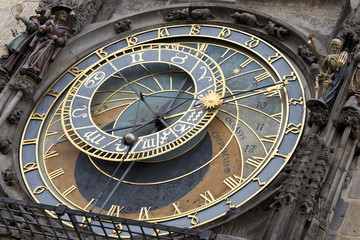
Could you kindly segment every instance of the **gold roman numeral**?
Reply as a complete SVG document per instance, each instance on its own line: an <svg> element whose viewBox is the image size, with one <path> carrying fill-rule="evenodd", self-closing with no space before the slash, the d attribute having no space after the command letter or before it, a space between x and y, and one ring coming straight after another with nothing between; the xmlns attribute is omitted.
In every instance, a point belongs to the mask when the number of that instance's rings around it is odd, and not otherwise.
<svg viewBox="0 0 360 240"><path fill-rule="evenodd" d="M112 216L120 217L118 216L120 216L120 212L124 209L124 206L122 206L112 205L107 214L107 215Z"/></svg>
<svg viewBox="0 0 360 240"><path fill-rule="evenodd" d="M25 140L23 141L23 145L27 145L36 144L37 143L37 139L35 138L36 139L31 139Z"/></svg>
<svg viewBox="0 0 360 240"><path fill-rule="evenodd" d="M210 203L216 200L214 198L213 196L209 190L204 193L199 195L205 200L205 204Z"/></svg>
<svg viewBox="0 0 360 240"><path fill-rule="evenodd" d="M49 176L48 174L50 180L51 180L64 174L64 172L62 168L60 168L50 173L49 172Z"/></svg>
<svg viewBox="0 0 360 240"><path fill-rule="evenodd" d="M267 72L265 72L259 75L254 77L257 82L260 82L272 76Z"/></svg>
<svg viewBox="0 0 360 240"><path fill-rule="evenodd" d="M44 158L47 159L55 157L59 155L57 151L49 151L49 150L44 154Z"/></svg>
<svg viewBox="0 0 360 240"><path fill-rule="evenodd" d="M241 185L244 180L240 177L236 175L232 175L234 176L231 176L225 179L223 182L225 184L232 190L236 189L237 187Z"/></svg>
<svg viewBox="0 0 360 240"><path fill-rule="evenodd" d="M258 157L253 157L253 156L249 158L246 161L246 163L254 167L258 168L263 162L264 158Z"/></svg>
<svg viewBox="0 0 360 240"><path fill-rule="evenodd" d="M74 191L75 189L76 191L76 188L73 184L71 187L62 193L62 195L66 197L68 195Z"/></svg>
<svg viewBox="0 0 360 240"><path fill-rule="evenodd" d="M266 136L263 136L263 138L261 138L261 141L266 142L274 143L276 139L277 136L275 135L270 135Z"/></svg>
<svg viewBox="0 0 360 240"><path fill-rule="evenodd" d="M174 208L174 212L173 215L179 214L182 212L179 210L179 206L180 202L175 203L177 204L173 203L172 204Z"/></svg>
<svg viewBox="0 0 360 240"><path fill-rule="evenodd" d="M205 52L207 49L209 45L210 44L198 43L197 44L197 49L200 51Z"/></svg>
<svg viewBox="0 0 360 240"><path fill-rule="evenodd" d="M139 212L139 217L138 219L140 220L145 219L149 219L149 212L151 208L152 207L141 207L140 214Z"/></svg>
<svg viewBox="0 0 360 240"><path fill-rule="evenodd" d="M253 61L251 58L249 58L241 64L240 65L241 68L244 68Z"/></svg>
<svg viewBox="0 0 360 240"><path fill-rule="evenodd" d="M84 209L87 210L92 204L95 200L93 197L90 202L86 205Z"/></svg>

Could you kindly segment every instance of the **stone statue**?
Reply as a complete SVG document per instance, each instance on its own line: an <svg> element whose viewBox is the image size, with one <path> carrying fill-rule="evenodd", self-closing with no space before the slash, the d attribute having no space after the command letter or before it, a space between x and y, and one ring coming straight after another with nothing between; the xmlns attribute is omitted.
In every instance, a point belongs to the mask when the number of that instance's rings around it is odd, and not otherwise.
<svg viewBox="0 0 360 240"><path fill-rule="evenodd" d="M245 12L242 13L236 12L230 15L232 16L230 17L234 18L236 23L247 25L253 27L257 27L255 26L262 27L264 26L260 24L259 24L255 15Z"/></svg>
<svg viewBox="0 0 360 240"><path fill-rule="evenodd" d="M350 82L348 92L349 98L346 103L345 102L344 108L350 108L354 110L360 111L360 51L355 54L354 59L358 63L356 67Z"/></svg>
<svg viewBox="0 0 360 240"><path fill-rule="evenodd" d="M336 38L331 41L331 45L332 53L327 55L324 55L319 52L315 46L314 40L314 36L312 33L309 37L309 41L308 44L312 44L315 51L318 55L324 59L320 71L315 80L315 98L319 99L320 87L320 82L322 82L321 100L325 100L326 93L329 87L329 86L333 85L333 79L335 71L338 67L342 67L345 63L347 59L347 52L340 53L341 44L340 40Z"/></svg>
<svg viewBox="0 0 360 240"><path fill-rule="evenodd" d="M67 15L70 11L70 9L63 7L56 7L51 10L56 15L55 21L49 19L44 25L40 26L36 36L34 38L30 44L32 50L30 55L21 69L21 74L30 76L37 82L41 81L44 73L48 66L50 62L54 60L63 46L64 46L70 35L70 30L65 24L67 19Z"/></svg>
<svg viewBox="0 0 360 240"><path fill-rule="evenodd" d="M42 18L40 15L32 15L29 19L20 15L16 15L15 19L20 20L25 24L26 30L17 35L5 45L8 57L4 61L0 66L0 71L6 74L12 71L21 58L25 55L26 48L30 43L34 36L34 34L40 25Z"/></svg>

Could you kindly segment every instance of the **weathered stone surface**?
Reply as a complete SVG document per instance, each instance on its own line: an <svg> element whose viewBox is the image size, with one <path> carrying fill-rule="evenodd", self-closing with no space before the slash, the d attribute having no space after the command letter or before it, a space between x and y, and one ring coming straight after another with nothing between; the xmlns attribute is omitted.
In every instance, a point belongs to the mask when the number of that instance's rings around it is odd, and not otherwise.
<svg viewBox="0 0 360 240"><path fill-rule="evenodd" d="M350 206L342 228L341 233L351 236L359 236L360 234L360 226L359 222L360 210L360 202L354 202L350 203Z"/></svg>
<svg viewBox="0 0 360 240"><path fill-rule="evenodd" d="M334 214L331 224L330 223L330 228L334 230L338 230L340 228L343 221L349 205L349 203L344 201L342 198L340 198L337 203L335 207Z"/></svg>
<svg viewBox="0 0 360 240"><path fill-rule="evenodd" d="M348 197L352 199L360 199L360 172L358 171L355 176L351 187L350 190Z"/></svg>

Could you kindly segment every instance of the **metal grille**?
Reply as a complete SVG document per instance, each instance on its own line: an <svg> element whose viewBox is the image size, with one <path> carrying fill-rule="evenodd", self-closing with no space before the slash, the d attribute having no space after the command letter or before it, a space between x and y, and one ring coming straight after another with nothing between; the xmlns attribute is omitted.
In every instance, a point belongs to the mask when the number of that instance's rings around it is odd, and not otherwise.
<svg viewBox="0 0 360 240"><path fill-rule="evenodd" d="M2 236L19 236L21 239L30 237L36 239L79 239L83 240L88 239L132 239L136 240L145 239L187 239L191 240L196 239L215 239L216 235L209 230L199 231L168 226L140 221L90 213L76 210L72 210L63 205L57 206L46 205L0 197L0 227Z"/></svg>

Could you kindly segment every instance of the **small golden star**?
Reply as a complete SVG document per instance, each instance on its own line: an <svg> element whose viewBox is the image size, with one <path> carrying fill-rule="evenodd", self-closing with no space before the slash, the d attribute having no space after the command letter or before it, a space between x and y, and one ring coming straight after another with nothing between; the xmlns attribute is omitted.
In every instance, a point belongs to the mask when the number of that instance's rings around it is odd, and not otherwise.
<svg viewBox="0 0 360 240"><path fill-rule="evenodd" d="M234 74L237 74L241 71L239 70L241 69L237 68L234 70L233 71Z"/></svg>

